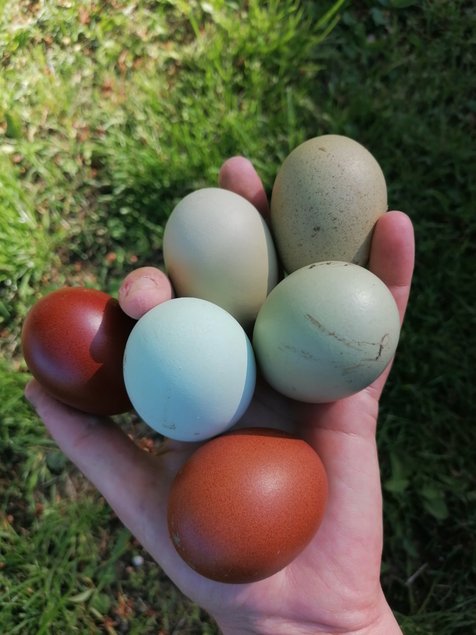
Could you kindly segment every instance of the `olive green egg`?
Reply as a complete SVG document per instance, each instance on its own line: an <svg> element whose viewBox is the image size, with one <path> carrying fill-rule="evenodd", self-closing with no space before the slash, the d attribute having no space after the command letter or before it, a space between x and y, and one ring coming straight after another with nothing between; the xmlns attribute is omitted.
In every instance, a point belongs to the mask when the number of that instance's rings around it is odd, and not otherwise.
<svg viewBox="0 0 476 635"><path fill-rule="evenodd" d="M306 265L327 260L338 260L365 266L368 260L372 233L377 219L387 211L387 191L385 177L376 159L363 145L345 136L337 135L324 135L307 140L292 151L285 160L278 172L273 187L271 201L271 225L276 247L285 271L289 273Z"/></svg>

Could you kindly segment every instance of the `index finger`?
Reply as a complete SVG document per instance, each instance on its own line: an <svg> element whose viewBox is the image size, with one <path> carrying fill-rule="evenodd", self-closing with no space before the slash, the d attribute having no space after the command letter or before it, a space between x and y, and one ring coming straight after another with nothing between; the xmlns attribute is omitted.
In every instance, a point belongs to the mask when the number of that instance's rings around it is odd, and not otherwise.
<svg viewBox="0 0 476 635"><path fill-rule="evenodd" d="M119 290L118 298L121 308L126 314L135 319L141 318L145 313L159 304L168 300L174 296L174 292L170 281L166 274L158 268L149 266L145 266L131 271L124 279Z"/></svg>
<svg viewBox="0 0 476 635"><path fill-rule="evenodd" d="M369 264L369 269L383 281L389 288L398 306L401 322L403 320L409 297L414 266L415 251L413 226L409 217L401 211L390 211L380 217L375 227L372 240Z"/></svg>
<svg viewBox="0 0 476 635"><path fill-rule="evenodd" d="M415 258L414 232L411 220L407 215L399 211L390 211L383 215L376 224L372 240L369 264L369 269L387 285L393 296L397 305L401 323L403 321L409 298ZM391 368L391 363L372 385L367 388L378 399L382 391Z"/></svg>
<svg viewBox="0 0 476 635"><path fill-rule="evenodd" d="M265 189L261 180L251 162L247 159L241 156L235 156L225 161L222 166L219 173L219 186L242 196L254 205L263 216L267 219L269 215L269 205Z"/></svg>

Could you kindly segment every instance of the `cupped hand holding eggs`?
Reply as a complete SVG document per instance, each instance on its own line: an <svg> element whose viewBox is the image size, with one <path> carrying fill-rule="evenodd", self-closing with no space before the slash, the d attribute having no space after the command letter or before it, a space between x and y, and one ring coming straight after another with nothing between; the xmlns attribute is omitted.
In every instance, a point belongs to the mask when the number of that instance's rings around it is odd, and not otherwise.
<svg viewBox="0 0 476 635"><path fill-rule="evenodd" d="M351 395L371 384L385 369L396 350L400 328L398 310L390 291L377 277L360 265L367 261L371 236L377 219L386 213L386 183L381 169L374 157L359 143L338 135L325 135L307 141L291 152L278 172L272 192L270 223L274 233L256 207L245 196L224 188L207 187L192 192L177 203L166 222L163 245L166 274L149 266L129 273L121 288L120 298L127 307L123 313L115 300L92 289L62 289L42 299L30 312L24 324L22 340L25 358L35 377L60 400L94 414L114 414L132 405L147 424L166 436L185 441L200 441L222 433L238 421L248 406L255 390L256 362L266 381L285 396L313 403L328 402ZM239 187L249 187L250 167ZM280 281L280 260L289 275ZM133 328L126 315L139 320ZM149 288L145 298L136 288Z"/></svg>
<svg viewBox="0 0 476 635"><path fill-rule="evenodd" d="M28 386L27 394L59 445L106 497L119 516L184 593L213 615L226 634L241 630L259 633L297 632L307 628L317 633L321 630L347 632L378 623L381 632L399 632L378 584L382 535L379 474L375 440L377 405L389 366L371 386L345 399L329 403L314 404L295 401L279 393L259 378L252 402L239 422L240 427L264 426L292 430L307 442L321 458L327 473L329 492L327 507L319 530L303 550L279 572L253 584L220 584L199 575L178 555L169 534L167 515L170 488L178 471L194 451L189 445L167 440L158 456L144 453L117 427L104 420L77 412L54 400L34 381ZM398 212L389 212L380 218L375 227L368 268L391 289L402 320L407 301L413 265L413 235L409 218ZM137 318L145 306L149 309L163 301L162 288L163 275L149 272L146 276L136 274L133 294L123 285L119 298L123 310ZM250 200L266 199L259 179L247 160L236 158L224 163L220 181ZM149 279L157 274L158 286Z"/></svg>

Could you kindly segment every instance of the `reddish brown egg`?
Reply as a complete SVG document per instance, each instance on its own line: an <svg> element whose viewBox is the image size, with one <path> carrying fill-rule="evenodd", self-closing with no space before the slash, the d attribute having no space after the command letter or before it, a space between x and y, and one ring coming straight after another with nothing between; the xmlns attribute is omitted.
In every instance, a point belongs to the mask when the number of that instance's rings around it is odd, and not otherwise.
<svg viewBox="0 0 476 635"><path fill-rule="evenodd" d="M117 300L102 291L77 287L57 289L39 300L29 311L22 329L22 347L25 360L32 374L49 393L59 400L82 411L99 415L119 414L132 408L125 388L122 370L124 348L129 334L135 322L122 311Z"/></svg>
<svg viewBox="0 0 476 635"><path fill-rule="evenodd" d="M172 485L168 507L168 522L171 539L178 553L197 572L213 580L231 583L246 583L263 579L277 572L290 563L306 546L314 536L321 522L327 498L327 478L322 462L314 450L304 441L275 430L253 428L234 431L208 441L197 450L178 473Z"/></svg>

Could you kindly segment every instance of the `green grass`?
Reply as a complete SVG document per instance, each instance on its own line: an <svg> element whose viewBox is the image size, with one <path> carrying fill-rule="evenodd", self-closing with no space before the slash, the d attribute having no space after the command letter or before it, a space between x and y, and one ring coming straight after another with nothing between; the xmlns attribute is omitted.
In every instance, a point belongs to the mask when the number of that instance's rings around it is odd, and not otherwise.
<svg viewBox="0 0 476 635"><path fill-rule="evenodd" d="M4 554L0 583L6 590L2 593L2 626L8 626L8 633L21 635L31 633L44 635L70 633L116 632L124 625L128 625L127 633L157 632L158 627L167 632L183 628L182 632L192 632L193 626L200 623L200 609L185 604L181 595L165 577L157 574L155 563L146 560L141 566L134 565L133 557L141 553L126 530L120 527L104 504L93 498L88 499L80 489L80 500L71 500L71 492L66 503L44 506L39 517L21 532L14 531L13 523L4 522L0 530L0 545ZM205 627L204 632L213 633L212 627ZM28 530L28 542L24 537Z"/></svg>
<svg viewBox="0 0 476 635"><path fill-rule="evenodd" d="M163 224L178 199L197 187L215 184L220 162L238 152L252 158L270 191L276 170L290 149L306 138L328 132L344 133L365 143L378 159L387 177L391 207L407 210L414 221L417 239L417 263L413 293L395 367L382 404L379 441L385 502L384 588L407 635L471 635L476 627L476 563L472 546L476 532L473 409L476 398L472 376L476 350L473 272L476 239L474 122L476 106L473 76L476 16L470 2L384 0L347 2L321 20L332 3L248 2L125 1L36 3L5 1L0 8L0 327L2 334L0 376L0 632L25 634L78 632L215 633L215 627L197 607L185 600L114 518L102 500L61 456L21 397L26 377L18 346L19 329L28 306L49 288L72 281L116 291L122 276L138 264L160 264ZM143 566L131 565L135 553L144 556Z"/></svg>

